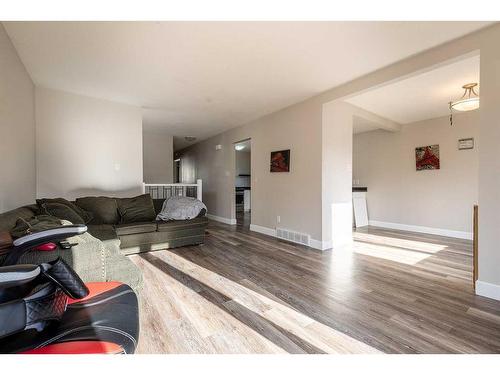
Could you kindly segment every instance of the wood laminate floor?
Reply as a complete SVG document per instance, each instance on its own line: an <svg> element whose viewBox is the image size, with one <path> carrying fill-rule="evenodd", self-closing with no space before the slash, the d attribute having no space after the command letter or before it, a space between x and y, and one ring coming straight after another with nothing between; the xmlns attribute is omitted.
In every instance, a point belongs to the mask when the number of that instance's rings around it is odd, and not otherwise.
<svg viewBox="0 0 500 375"><path fill-rule="evenodd" d="M500 302L473 295L471 279L471 241L370 227L353 233L354 241L352 247L341 250L323 252L284 242L250 231L243 225L231 226L210 221L208 235L204 245L152 252L130 257L144 273L144 287L141 297L141 334L137 353L458 353L500 353Z"/></svg>

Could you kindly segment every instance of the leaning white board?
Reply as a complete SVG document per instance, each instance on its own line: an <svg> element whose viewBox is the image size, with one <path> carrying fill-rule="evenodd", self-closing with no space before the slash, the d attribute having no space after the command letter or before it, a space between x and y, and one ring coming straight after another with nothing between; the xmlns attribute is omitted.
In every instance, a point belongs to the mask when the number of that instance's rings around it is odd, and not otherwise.
<svg viewBox="0 0 500 375"><path fill-rule="evenodd" d="M244 190L244 211L246 212L250 211L251 207L251 190Z"/></svg>
<svg viewBox="0 0 500 375"><path fill-rule="evenodd" d="M366 226L368 226L368 217L366 199L366 192L353 192L352 194L353 198L353 202L354 218L356 228Z"/></svg>

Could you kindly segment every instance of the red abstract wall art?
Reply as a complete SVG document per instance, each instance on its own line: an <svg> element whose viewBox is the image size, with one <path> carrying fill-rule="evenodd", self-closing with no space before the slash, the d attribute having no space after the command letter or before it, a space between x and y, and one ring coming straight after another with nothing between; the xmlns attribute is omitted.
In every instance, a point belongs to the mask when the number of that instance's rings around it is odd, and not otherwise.
<svg viewBox="0 0 500 375"><path fill-rule="evenodd" d="M439 149L439 145L432 145L430 146L418 147L415 149L416 163L416 171L425 170L429 170L440 169Z"/></svg>

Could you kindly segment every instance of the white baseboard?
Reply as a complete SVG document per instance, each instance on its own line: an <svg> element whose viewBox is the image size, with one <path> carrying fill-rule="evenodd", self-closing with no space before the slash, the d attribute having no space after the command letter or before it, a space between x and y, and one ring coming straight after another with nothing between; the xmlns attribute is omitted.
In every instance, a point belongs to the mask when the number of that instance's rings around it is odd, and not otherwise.
<svg viewBox="0 0 500 375"><path fill-rule="evenodd" d="M331 249L332 247L331 241L321 241L310 238L310 247L311 247L315 249L325 251L323 250Z"/></svg>
<svg viewBox="0 0 500 375"><path fill-rule="evenodd" d="M236 225L237 223L236 219L231 219L214 215L208 214L207 213L207 217L212 220L220 222L226 224L232 225Z"/></svg>
<svg viewBox="0 0 500 375"><path fill-rule="evenodd" d="M463 239L472 240L473 236L471 232L467 232L451 230L436 228L420 226L410 225L395 223L372 220L369 220L369 225L391 229L393 229L423 233L436 235L457 238Z"/></svg>
<svg viewBox="0 0 500 375"><path fill-rule="evenodd" d="M274 237L276 237L276 230L274 229L269 228L253 224L250 224L250 230L256 232Z"/></svg>
<svg viewBox="0 0 500 375"><path fill-rule="evenodd" d="M477 280L476 283L476 294L484 297L491 298L496 300L500 300L500 285L493 284Z"/></svg>
<svg viewBox="0 0 500 375"><path fill-rule="evenodd" d="M274 229L266 227L253 224L250 224L250 230L256 232L270 236L275 237L276 237L276 229ZM330 248L332 247L328 243L316 240L311 238L309 247L320 250L325 250Z"/></svg>

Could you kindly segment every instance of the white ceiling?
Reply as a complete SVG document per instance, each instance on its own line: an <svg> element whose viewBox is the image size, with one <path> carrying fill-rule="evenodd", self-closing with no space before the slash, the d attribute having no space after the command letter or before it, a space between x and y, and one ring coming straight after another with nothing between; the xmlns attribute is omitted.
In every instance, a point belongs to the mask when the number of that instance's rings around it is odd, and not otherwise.
<svg viewBox="0 0 500 375"><path fill-rule="evenodd" d="M183 136L195 136L200 140L270 113L390 64L488 25L488 22L4 22L5 27L27 69L36 85L137 105L144 108L144 123L145 127L164 128L174 136L176 148L184 146Z"/></svg>
<svg viewBox="0 0 500 375"><path fill-rule="evenodd" d="M350 103L381 116L402 124L410 123L444 116L449 114L448 102L460 99L464 91L462 87L465 83L474 82L479 83L480 69L480 56L476 55L462 59L418 75L367 92L346 100Z"/></svg>

